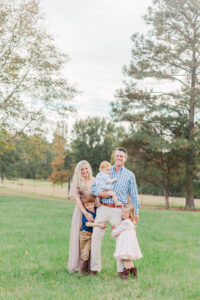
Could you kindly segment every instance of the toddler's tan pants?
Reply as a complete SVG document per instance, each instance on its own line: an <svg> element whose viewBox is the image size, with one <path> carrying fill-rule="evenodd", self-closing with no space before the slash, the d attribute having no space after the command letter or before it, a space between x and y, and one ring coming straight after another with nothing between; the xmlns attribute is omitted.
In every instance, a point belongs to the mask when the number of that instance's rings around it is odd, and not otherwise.
<svg viewBox="0 0 200 300"><path fill-rule="evenodd" d="M81 259L84 259L82 260L87 261L89 258L91 246L91 242L92 234L84 232L85 231L80 231L80 243Z"/></svg>

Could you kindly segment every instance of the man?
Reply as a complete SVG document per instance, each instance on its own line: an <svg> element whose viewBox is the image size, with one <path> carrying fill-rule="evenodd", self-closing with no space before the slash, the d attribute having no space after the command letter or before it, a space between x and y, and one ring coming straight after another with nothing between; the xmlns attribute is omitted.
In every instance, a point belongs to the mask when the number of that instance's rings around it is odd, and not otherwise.
<svg viewBox="0 0 200 300"><path fill-rule="evenodd" d="M117 148L114 155L114 159L115 163L111 170L111 178L117 178L117 181L113 185L113 190L116 194L117 198L122 204L126 204L128 195L130 195L131 201L134 206L135 210L135 219L138 223L139 215L139 203L138 196L137 187L134 174L129 170L124 167L124 165L127 159L127 151L123 148ZM95 182L92 187L92 190L95 196L101 197L102 204L97 210L97 214L95 222L101 222L105 224L109 222L113 228L119 225L121 221L121 208L116 207L113 200L111 196L112 191L103 191L98 194ZM98 228L100 227L95 227L93 232L91 250L91 274L94 275L101 270L101 243L104 233L104 229ZM118 273L123 272L123 266L122 262L118 261L117 264L117 269Z"/></svg>

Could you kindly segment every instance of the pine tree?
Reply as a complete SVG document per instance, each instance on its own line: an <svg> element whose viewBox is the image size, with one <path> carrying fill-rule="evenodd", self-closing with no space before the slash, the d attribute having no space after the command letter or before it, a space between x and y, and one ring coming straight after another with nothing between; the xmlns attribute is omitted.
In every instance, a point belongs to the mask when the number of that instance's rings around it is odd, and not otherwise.
<svg viewBox="0 0 200 300"><path fill-rule="evenodd" d="M162 126L167 148L163 151L170 151L170 149L180 150L184 162L186 201L186 209L194 209L193 184L193 179L197 169L197 164L199 157L200 141L198 133L200 125L199 111L200 105L199 89L200 75L200 0L153 0L153 7L149 8L148 12L144 18L150 29L146 36L137 33L132 36L133 45L132 52L132 59L129 66L123 69L128 78L125 88L117 92L118 102L113 103L113 113L118 116L123 120L129 121L133 126L134 130L139 130L141 123L151 124L154 130L159 131ZM148 90L146 79L154 79L154 87ZM160 84L167 82L167 86L161 85L162 92L158 91L157 84L158 80ZM146 88L142 88L137 84L141 81Z"/></svg>

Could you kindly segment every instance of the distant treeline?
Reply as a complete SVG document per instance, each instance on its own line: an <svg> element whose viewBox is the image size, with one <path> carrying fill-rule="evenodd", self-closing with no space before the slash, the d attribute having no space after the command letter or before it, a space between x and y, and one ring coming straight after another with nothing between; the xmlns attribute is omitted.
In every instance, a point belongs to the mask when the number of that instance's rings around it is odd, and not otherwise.
<svg viewBox="0 0 200 300"><path fill-rule="evenodd" d="M169 187L168 196L184 196L185 192L185 182L184 173L181 169L182 165L173 164L169 161L172 179L171 177L165 178L165 173L158 164L157 169L150 158L146 162L141 146L133 140L130 140L130 131L125 129L121 126L117 127L114 123L98 118L87 118L89 119L77 121L72 130L72 136L71 143L67 143L65 128L64 124L58 124L52 143L47 140L43 133L30 135L22 134L13 139L11 135L4 133L4 140L8 139L5 144L1 146L0 158L1 178L3 182L5 175L8 179L17 178L25 178L50 180L55 184L60 184L71 181L74 168L77 162L84 159L90 162L95 176L98 172L100 161L107 160L113 162L113 152L115 148L121 145L127 148L129 156L126 165L130 169L135 173L137 181L139 193L144 194L161 195L165 195L165 187L162 180L166 180ZM200 184L197 179L193 184L193 189L195 197L200 198ZM165 155L169 154L166 151Z"/></svg>

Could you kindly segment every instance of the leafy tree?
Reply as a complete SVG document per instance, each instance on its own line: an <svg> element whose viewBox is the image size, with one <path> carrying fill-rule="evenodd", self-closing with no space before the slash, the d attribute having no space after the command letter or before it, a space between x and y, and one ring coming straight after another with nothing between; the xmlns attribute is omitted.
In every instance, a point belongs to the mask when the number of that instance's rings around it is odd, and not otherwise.
<svg viewBox="0 0 200 300"><path fill-rule="evenodd" d="M4 177L9 166L14 163L15 159L16 159L15 144L12 142L11 141L12 136L6 131L5 130L1 130L0 135L0 165L1 181L3 184ZM8 139L8 143L7 141Z"/></svg>
<svg viewBox="0 0 200 300"><path fill-rule="evenodd" d="M119 91L117 95L118 99L118 103L113 103L113 113L121 119L130 122L136 131L140 129L142 123L150 124L157 133L162 127L165 138L165 146L168 144L166 151L173 149L181 151L184 164L185 174L186 204L187 209L194 209L193 184L193 179L197 170L197 163L199 158L200 140L198 135L200 124L199 112L200 104L199 90L200 74L200 0L153 0L153 7L148 9L148 12L144 18L146 22L150 27L149 33L145 36L137 33L132 36L133 45L132 52L132 59L129 66L124 68L125 75L128 77L125 88ZM162 93L155 89L158 80L162 83L168 82L167 88L162 85ZM154 89L147 88L146 79L154 79ZM145 89L138 84L142 80ZM170 81L175 83L170 85Z"/></svg>
<svg viewBox="0 0 200 300"><path fill-rule="evenodd" d="M6 177L11 178L16 177L38 179L36 178L47 179L50 174L52 170L50 163L51 163L53 155L53 148L51 144L47 141L45 137L40 134L35 134L29 136L25 134L19 134L15 139L11 140L15 147L12 156L12 163L6 169Z"/></svg>
<svg viewBox="0 0 200 300"><path fill-rule="evenodd" d="M67 181L68 185L68 192L70 189L70 185L71 181L75 166L74 160L74 156L72 152L68 150L66 150L65 153L64 164L64 168L66 171L67 177L68 177Z"/></svg>
<svg viewBox="0 0 200 300"><path fill-rule="evenodd" d="M122 138L125 130L121 127L116 127L112 122L108 122L104 119L96 118L89 118L85 120L76 121L72 130L72 134L73 138L71 144L72 152L74 156L74 160L76 163L81 160L87 160L91 165L95 175L98 171L100 162L104 160L110 161L111 155L113 150L118 144Z"/></svg>
<svg viewBox="0 0 200 300"><path fill-rule="evenodd" d="M142 185L147 182L155 186L159 189L162 189L165 199L165 208L169 208L169 199L170 191L171 187L178 183L179 184L183 184L182 172L180 168L181 166L181 159L179 158L177 150L172 149L166 152L167 146L164 139L162 141L162 134L160 131L160 135L154 132L154 137L152 138L148 129L144 130L146 128L142 128L135 133L133 132L128 138L123 141L123 145L128 151L129 156L128 161L130 165L130 169L134 168L134 172L138 179L138 183Z"/></svg>
<svg viewBox="0 0 200 300"><path fill-rule="evenodd" d="M49 178L49 180L54 184L59 183L62 185L65 181L66 183L69 176L68 171L64 169L65 160L65 150L66 140L63 133L63 129L64 129L63 125L58 124L56 132L54 136L53 144L54 148L54 152L55 156L51 164L53 170Z"/></svg>
<svg viewBox="0 0 200 300"><path fill-rule="evenodd" d="M36 179L43 178L41 179L47 178L50 170L51 172L50 166L50 162L48 158L48 156L52 157L53 153L51 152L53 152L49 144L45 138L40 134L35 134L31 136L23 136L23 144L24 148L22 151L23 159L25 160L26 164L26 169L24 170L26 173L26 177L34 179Z"/></svg>
<svg viewBox="0 0 200 300"><path fill-rule="evenodd" d="M0 50L1 54L0 67L0 129L10 130L15 133L41 126L39 122L43 122L53 111L56 114L64 114L71 110L69 103L76 91L74 87L69 84L62 72L68 60L68 56L62 53L55 47L53 38L47 32L45 27L44 18L40 10L39 2L35 0L8 0L0 0Z"/></svg>

